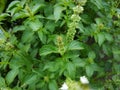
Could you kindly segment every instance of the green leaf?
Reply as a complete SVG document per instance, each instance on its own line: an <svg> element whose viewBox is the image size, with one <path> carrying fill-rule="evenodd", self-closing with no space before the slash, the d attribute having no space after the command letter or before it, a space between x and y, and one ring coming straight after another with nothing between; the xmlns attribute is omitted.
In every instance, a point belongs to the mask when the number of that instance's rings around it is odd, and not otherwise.
<svg viewBox="0 0 120 90"><path fill-rule="evenodd" d="M54 7L53 9L53 4L49 3L45 5L44 12L45 16L48 17L48 16L53 15L53 11Z"/></svg>
<svg viewBox="0 0 120 90"><path fill-rule="evenodd" d="M20 8L16 7L13 8L13 9L9 11L11 13L11 17L12 16L16 13L20 11Z"/></svg>
<svg viewBox="0 0 120 90"><path fill-rule="evenodd" d="M54 31L56 26L55 22L51 21L49 21L45 24L45 28L49 30L51 32L53 32Z"/></svg>
<svg viewBox="0 0 120 90"><path fill-rule="evenodd" d="M5 87L6 85L4 78L1 76L0 77L0 87Z"/></svg>
<svg viewBox="0 0 120 90"><path fill-rule="evenodd" d="M25 76L22 81L23 82L22 86L26 85L30 85L30 84L38 82L37 81L37 75L33 74L29 74Z"/></svg>
<svg viewBox="0 0 120 90"><path fill-rule="evenodd" d="M62 12L65 8L59 5L55 5L54 8L54 17L57 22L60 18L62 13Z"/></svg>
<svg viewBox="0 0 120 90"><path fill-rule="evenodd" d="M75 77L76 69L75 65L71 62L68 62L66 66L67 72L69 77L74 78Z"/></svg>
<svg viewBox="0 0 120 90"><path fill-rule="evenodd" d="M106 40L107 40L111 42L113 41L113 36L108 33L104 33Z"/></svg>
<svg viewBox="0 0 120 90"><path fill-rule="evenodd" d="M67 49L70 50L80 50L84 49L83 45L81 45L83 44L77 41L73 41L70 43L69 44Z"/></svg>
<svg viewBox="0 0 120 90"><path fill-rule="evenodd" d="M91 16L90 18L88 14L82 14L81 17L82 22L86 23L87 24L91 24L92 23ZM81 26L80 24L81 28L80 26L79 28L83 29L84 28L81 22L80 21ZM80 30L82 31L84 30Z"/></svg>
<svg viewBox="0 0 120 90"><path fill-rule="evenodd" d="M41 51L39 51L41 56L43 56L53 53L58 53L58 50L55 46L51 45L45 45L39 50Z"/></svg>
<svg viewBox="0 0 120 90"><path fill-rule="evenodd" d="M34 20L28 20L25 22L24 22L26 27L28 27L32 29L34 31L36 31L42 28L43 24L38 20L40 19L36 19Z"/></svg>
<svg viewBox="0 0 120 90"><path fill-rule="evenodd" d="M12 21L16 21L14 20L25 18L29 16L29 14L24 12L18 12L20 13L15 13L12 18Z"/></svg>
<svg viewBox="0 0 120 90"><path fill-rule="evenodd" d="M79 51L69 51L65 53L64 56L66 58L75 58L80 56L81 55L77 52Z"/></svg>
<svg viewBox="0 0 120 90"><path fill-rule="evenodd" d="M78 27L81 33L82 32L83 34L84 30L84 27L81 22L80 24L79 22Z"/></svg>
<svg viewBox="0 0 120 90"><path fill-rule="evenodd" d="M91 77L93 74L94 70L91 66L91 65L87 66L86 67L86 72L87 76Z"/></svg>
<svg viewBox="0 0 120 90"><path fill-rule="evenodd" d="M119 75L120 69L120 65L116 63L113 65L113 66L115 70L115 73L116 71Z"/></svg>
<svg viewBox="0 0 120 90"><path fill-rule="evenodd" d="M3 87L1 88L0 89L3 90L14 90L8 87Z"/></svg>
<svg viewBox="0 0 120 90"><path fill-rule="evenodd" d="M4 40L6 38L3 31L2 31L0 27L0 39Z"/></svg>
<svg viewBox="0 0 120 90"><path fill-rule="evenodd" d="M53 80L49 82L49 90L58 90L57 84L55 80Z"/></svg>
<svg viewBox="0 0 120 90"><path fill-rule="evenodd" d="M25 64L23 60L24 60L22 57L17 54L14 54L14 55L10 62L10 68L17 68L21 67Z"/></svg>
<svg viewBox="0 0 120 90"><path fill-rule="evenodd" d="M89 0L94 4L94 6L95 4L98 9L102 9L103 8L103 4L102 0Z"/></svg>
<svg viewBox="0 0 120 90"><path fill-rule="evenodd" d="M43 31L45 29L41 29L39 30L38 31L38 35L42 43L45 44L46 42L46 36Z"/></svg>
<svg viewBox="0 0 120 90"><path fill-rule="evenodd" d="M6 77L5 78L8 85L12 83L17 75L19 71L16 67L15 69L13 69L7 73Z"/></svg>
<svg viewBox="0 0 120 90"><path fill-rule="evenodd" d="M16 5L20 4L20 1L12 1L9 5L7 9L7 11L8 11L14 8L14 6L18 6Z"/></svg>
<svg viewBox="0 0 120 90"><path fill-rule="evenodd" d="M95 59L96 55L93 51L91 51L88 53L88 57L94 59Z"/></svg>
<svg viewBox="0 0 120 90"><path fill-rule="evenodd" d="M25 44L19 43L18 46L18 48L25 52L29 52L28 51L30 48L30 44Z"/></svg>
<svg viewBox="0 0 120 90"><path fill-rule="evenodd" d="M98 25L104 22L103 21L103 20L99 18L96 18L95 20Z"/></svg>
<svg viewBox="0 0 120 90"><path fill-rule="evenodd" d="M59 67L58 64L59 66L59 62L48 62L50 63L46 63L43 69L43 70L47 70L51 72L55 72L58 71Z"/></svg>
<svg viewBox="0 0 120 90"><path fill-rule="evenodd" d="M84 67L86 64L85 60L78 57L79 58L74 58L73 63L74 63L76 67Z"/></svg>
<svg viewBox="0 0 120 90"><path fill-rule="evenodd" d="M12 90L22 90L22 87L16 86L17 87L12 88Z"/></svg>
<svg viewBox="0 0 120 90"><path fill-rule="evenodd" d="M91 64L89 64L85 67L87 76L91 77L94 73L94 71L97 71L103 73L100 71L102 71L100 67L95 63Z"/></svg>
<svg viewBox="0 0 120 90"><path fill-rule="evenodd" d="M105 40L105 38L104 33L98 33L97 36L99 46L101 46Z"/></svg>
<svg viewBox="0 0 120 90"><path fill-rule="evenodd" d="M30 83L28 90L36 90L36 83L35 82L31 84Z"/></svg>
<svg viewBox="0 0 120 90"><path fill-rule="evenodd" d="M37 13L40 8L46 5L43 4L37 4L33 6L31 12L32 10L33 14Z"/></svg>
<svg viewBox="0 0 120 90"><path fill-rule="evenodd" d="M25 26L23 25L19 26L16 26L14 27L12 32L15 33L19 31L21 31L25 30Z"/></svg>
<svg viewBox="0 0 120 90"><path fill-rule="evenodd" d="M27 54L25 54L22 50L18 50L20 51L14 52L13 57L10 62L10 68L14 69L15 68L19 68L24 66L27 67L26 69L30 70L31 66L32 68L32 64L31 57ZM23 53L24 53L24 54L23 55ZM26 65L26 63L27 63L27 64Z"/></svg>
<svg viewBox="0 0 120 90"><path fill-rule="evenodd" d="M30 42L33 38L34 34L35 33L29 30L27 30L23 32L22 39L21 38L22 42L21 40L22 43L26 43Z"/></svg>
<svg viewBox="0 0 120 90"><path fill-rule="evenodd" d="M0 0L0 15L2 13L5 8L6 2L6 0Z"/></svg>
<svg viewBox="0 0 120 90"><path fill-rule="evenodd" d="M2 21L8 18L5 18L9 16L10 15L6 13L2 13L1 15L0 13L0 21Z"/></svg>

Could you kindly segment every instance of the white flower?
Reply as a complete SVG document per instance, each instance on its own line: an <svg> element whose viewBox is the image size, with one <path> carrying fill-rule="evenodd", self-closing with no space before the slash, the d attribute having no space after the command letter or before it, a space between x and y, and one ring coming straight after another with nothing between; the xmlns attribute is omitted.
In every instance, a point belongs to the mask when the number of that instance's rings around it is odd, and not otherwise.
<svg viewBox="0 0 120 90"><path fill-rule="evenodd" d="M80 77L80 80L82 84L88 84L89 83L88 79L84 76Z"/></svg>
<svg viewBox="0 0 120 90"><path fill-rule="evenodd" d="M68 90L68 87L66 83L64 83L60 89L61 90Z"/></svg>

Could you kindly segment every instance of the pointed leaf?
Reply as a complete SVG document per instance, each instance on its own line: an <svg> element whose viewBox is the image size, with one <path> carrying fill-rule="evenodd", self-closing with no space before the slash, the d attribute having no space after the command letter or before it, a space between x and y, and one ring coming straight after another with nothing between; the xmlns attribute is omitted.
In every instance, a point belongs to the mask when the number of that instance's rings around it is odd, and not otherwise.
<svg viewBox="0 0 120 90"><path fill-rule="evenodd" d="M88 53L88 57L94 59L95 59L96 55L93 51L91 51Z"/></svg>
<svg viewBox="0 0 120 90"><path fill-rule="evenodd" d="M34 5L31 11L33 12L33 14L37 13L40 8L44 6L44 4L37 4L35 5Z"/></svg>
<svg viewBox="0 0 120 90"><path fill-rule="evenodd" d="M45 24L45 28L49 30L49 31L53 33L53 31L54 31L56 26L55 22L51 21L49 21Z"/></svg>
<svg viewBox="0 0 120 90"><path fill-rule="evenodd" d="M25 45L21 43L19 43L18 46L18 48L22 50L23 51L28 52L28 51L30 48L30 44L27 44Z"/></svg>
<svg viewBox="0 0 120 90"><path fill-rule="evenodd" d="M2 13L0 16L0 21L7 19L5 18L9 16L10 15L6 13Z"/></svg>
<svg viewBox="0 0 120 90"><path fill-rule="evenodd" d="M37 31L39 29L43 26L41 22L38 20L34 20L36 21L28 21L28 25L33 31Z"/></svg>
<svg viewBox="0 0 120 90"><path fill-rule="evenodd" d="M111 41L109 42L113 41L113 36L112 35L108 33L104 33L106 40Z"/></svg>
<svg viewBox="0 0 120 90"><path fill-rule="evenodd" d="M58 53L58 49L54 46L50 45L46 45L42 47L39 52L40 52L40 55L43 56L53 53Z"/></svg>
<svg viewBox="0 0 120 90"><path fill-rule="evenodd" d="M6 86L4 78L1 76L0 77L0 87L5 87Z"/></svg>
<svg viewBox="0 0 120 90"><path fill-rule="evenodd" d="M99 9L102 9L103 8L103 4L102 0L91 0L91 2L95 5L97 5L95 6Z"/></svg>
<svg viewBox="0 0 120 90"><path fill-rule="evenodd" d="M75 65L71 62L68 62L67 64L67 68L66 66L69 77L74 78L75 76L76 69Z"/></svg>
<svg viewBox="0 0 120 90"><path fill-rule="evenodd" d="M92 76L94 71L92 67L90 66L86 66L86 72L87 76L91 77Z"/></svg>
<svg viewBox="0 0 120 90"><path fill-rule="evenodd" d="M25 30L25 26L21 25L22 26L15 26L13 29L13 33L17 33L16 32Z"/></svg>
<svg viewBox="0 0 120 90"><path fill-rule="evenodd" d="M97 24L99 24L103 23L102 19L98 18L95 19L95 20Z"/></svg>
<svg viewBox="0 0 120 90"><path fill-rule="evenodd" d="M99 33L97 34L98 42L99 46L101 46L105 40L105 37L103 33Z"/></svg>
<svg viewBox="0 0 120 90"><path fill-rule="evenodd" d="M6 0L0 0L0 15L2 13L5 8L6 2Z"/></svg>
<svg viewBox="0 0 120 90"><path fill-rule="evenodd" d="M80 50L84 49L83 46L80 42L76 41L72 41L68 46L68 50Z"/></svg>
<svg viewBox="0 0 120 90"><path fill-rule="evenodd" d="M34 33L35 32L28 31L24 31L23 36L22 34L22 39L21 39L23 43L29 42L33 39Z"/></svg>
<svg viewBox="0 0 120 90"><path fill-rule="evenodd" d="M29 14L24 12L18 12L20 13L15 13L12 18L12 21L16 21L15 20L24 18L29 16Z"/></svg>
<svg viewBox="0 0 120 90"><path fill-rule="evenodd" d="M73 63L74 63L76 67L85 67L86 63L85 60L78 57L79 58L74 58Z"/></svg>
<svg viewBox="0 0 120 90"><path fill-rule="evenodd" d="M42 30L43 29L39 30L38 31L38 35L42 43L45 44L46 42L46 36Z"/></svg>
<svg viewBox="0 0 120 90"><path fill-rule="evenodd" d="M65 8L59 5L55 5L54 10L54 17L57 22L60 18L62 13L62 12Z"/></svg>
<svg viewBox="0 0 120 90"><path fill-rule="evenodd" d="M19 3L20 5L20 1L14 1L10 3L7 9L7 11L12 9L13 7L18 5Z"/></svg>
<svg viewBox="0 0 120 90"><path fill-rule="evenodd" d="M9 71L5 78L7 83L10 84L13 82L19 71L18 69L11 69L13 70Z"/></svg>
<svg viewBox="0 0 120 90"><path fill-rule="evenodd" d="M76 51L69 51L71 52L66 52L64 55L65 58L75 58L80 56L80 54Z"/></svg>
<svg viewBox="0 0 120 90"><path fill-rule="evenodd" d="M28 75L30 74L26 75L23 79L24 79L23 82L23 87L25 85L29 85L33 83L36 83L37 79L37 75L32 74Z"/></svg>
<svg viewBox="0 0 120 90"><path fill-rule="evenodd" d="M58 90L57 84L55 80L51 80L53 81L50 81L49 86L49 90Z"/></svg>

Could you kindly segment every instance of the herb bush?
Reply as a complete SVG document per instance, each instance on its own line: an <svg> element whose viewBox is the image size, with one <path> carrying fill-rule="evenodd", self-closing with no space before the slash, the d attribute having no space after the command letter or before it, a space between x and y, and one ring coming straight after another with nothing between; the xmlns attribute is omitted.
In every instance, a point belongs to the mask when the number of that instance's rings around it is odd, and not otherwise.
<svg viewBox="0 0 120 90"><path fill-rule="evenodd" d="M120 0L0 0L0 90L58 90L64 82L66 82L70 90L82 90L80 87L88 88L83 90L89 90L89 88L92 90L120 90ZM82 76L86 76L89 81L89 85L82 85L78 79Z"/></svg>

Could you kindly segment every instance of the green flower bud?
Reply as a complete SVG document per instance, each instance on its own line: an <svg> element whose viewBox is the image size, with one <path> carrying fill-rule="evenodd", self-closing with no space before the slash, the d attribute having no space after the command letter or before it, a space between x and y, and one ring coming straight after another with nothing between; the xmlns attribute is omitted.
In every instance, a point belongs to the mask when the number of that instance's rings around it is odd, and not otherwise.
<svg viewBox="0 0 120 90"><path fill-rule="evenodd" d="M73 8L73 10L75 13L79 13L78 14L83 12L84 8L81 6L77 6Z"/></svg>
<svg viewBox="0 0 120 90"><path fill-rule="evenodd" d="M81 18L80 17L79 15L75 14L74 13L71 17L71 21L72 20L76 22L79 22Z"/></svg>
<svg viewBox="0 0 120 90"><path fill-rule="evenodd" d="M105 28L104 27L104 26L101 22L99 25L98 23L98 28L101 29Z"/></svg>
<svg viewBox="0 0 120 90"><path fill-rule="evenodd" d="M78 25L78 23L76 22L72 22L67 26L71 29L75 29Z"/></svg>
<svg viewBox="0 0 120 90"><path fill-rule="evenodd" d="M49 77L47 76L45 76L44 79L45 82L49 82Z"/></svg>
<svg viewBox="0 0 120 90"><path fill-rule="evenodd" d="M57 39L57 43L60 54L63 55L65 53L65 49L63 41L61 36L58 36Z"/></svg>
<svg viewBox="0 0 120 90"><path fill-rule="evenodd" d="M79 0L78 3L82 6L84 6L87 1L88 0Z"/></svg>
<svg viewBox="0 0 120 90"><path fill-rule="evenodd" d="M79 17L80 12L81 14L84 9L81 5L84 5L86 2L86 0L80 0L78 3L80 4L73 8L73 10L74 14L71 16L71 20L72 20L70 24L68 26L67 37L66 35L67 41L68 43L72 41L74 38L76 31L77 26L78 28L78 23L81 19L80 15Z"/></svg>
<svg viewBox="0 0 120 90"><path fill-rule="evenodd" d="M76 31L75 29L68 29L67 36L67 42L71 42L74 38Z"/></svg>

